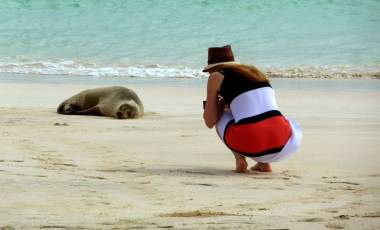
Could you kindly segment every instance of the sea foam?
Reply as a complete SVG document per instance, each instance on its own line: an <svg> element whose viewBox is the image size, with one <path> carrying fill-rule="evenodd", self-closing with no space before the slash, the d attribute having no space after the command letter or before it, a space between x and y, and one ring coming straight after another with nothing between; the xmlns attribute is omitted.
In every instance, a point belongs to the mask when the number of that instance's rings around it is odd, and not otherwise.
<svg viewBox="0 0 380 230"><path fill-rule="evenodd" d="M156 64L148 65L126 65L117 64L101 65L91 62L76 61L59 59L53 60L19 60L16 62L10 59L8 60L0 60L0 73L10 73L36 75L59 75L82 76L107 76L118 77L145 78L203 78L209 76L198 69L189 67L173 66L165 66ZM268 77L279 78L331 78L336 79L359 78L365 78L380 79L380 65L375 66L360 66L356 67L348 66L313 66L279 67L263 67L262 70L266 73Z"/></svg>

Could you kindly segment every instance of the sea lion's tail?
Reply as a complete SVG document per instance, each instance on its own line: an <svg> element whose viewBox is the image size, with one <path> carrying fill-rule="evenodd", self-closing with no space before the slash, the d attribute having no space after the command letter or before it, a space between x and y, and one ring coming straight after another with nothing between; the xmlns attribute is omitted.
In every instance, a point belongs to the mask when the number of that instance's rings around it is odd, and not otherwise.
<svg viewBox="0 0 380 230"><path fill-rule="evenodd" d="M57 109L57 113L62 114L63 112L64 107L64 103L61 103Z"/></svg>

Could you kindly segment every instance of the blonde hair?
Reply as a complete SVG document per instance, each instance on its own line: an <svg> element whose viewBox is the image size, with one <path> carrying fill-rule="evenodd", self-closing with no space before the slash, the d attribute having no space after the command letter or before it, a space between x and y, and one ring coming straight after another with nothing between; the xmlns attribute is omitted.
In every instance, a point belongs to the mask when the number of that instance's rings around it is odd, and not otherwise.
<svg viewBox="0 0 380 230"><path fill-rule="evenodd" d="M269 80L263 72L262 72L254 66L253 65L235 64L222 64L211 68L209 71L231 70L238 73L254 82L269 82Z"/></svg>

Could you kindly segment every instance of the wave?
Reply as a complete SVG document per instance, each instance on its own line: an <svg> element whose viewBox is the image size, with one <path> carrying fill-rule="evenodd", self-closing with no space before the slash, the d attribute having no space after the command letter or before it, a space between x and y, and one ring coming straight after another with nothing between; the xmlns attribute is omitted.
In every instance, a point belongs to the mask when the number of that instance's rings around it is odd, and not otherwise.
<svg viewBox="0 0 380 230"><path fill-rule="evenodd" d="M57 59L48 61L40 60L0 60L0 73L26 74L35 75L56 75L79 76L91 76L145 78L204 78L209 76L198 69L187 67L171 67L154 64L150 65L129 65L121 64L99 65L95 63L79 61ZM285 67L272 67L262 68L269 78L327 78L336 79L363 78L380 79L380 65L354 67L346 66L309 66Z"/></svg>
<svg viewBox="0 0 380 230"><path fill-rule="evenodd" d="M67 60L56 60L54 61L33 61L11 62L0 62L0 73L34 74L45 75L60 75L83 76L109 76L116 77L149 78L200 78L206 76L201 71L185 67L168 67L155 64L153 65L137 65L131 66L115 65L99 66L98 64L89 62L82 62Z"/></svg>

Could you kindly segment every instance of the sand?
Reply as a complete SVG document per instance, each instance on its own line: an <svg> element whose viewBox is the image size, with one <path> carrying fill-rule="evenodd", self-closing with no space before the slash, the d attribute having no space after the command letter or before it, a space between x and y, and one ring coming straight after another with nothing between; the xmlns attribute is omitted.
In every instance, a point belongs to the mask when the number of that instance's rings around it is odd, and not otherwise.
<svg viewBox="0 0 380 230"><path fill-rule="evenodd" d="M247 174L234 174L234 157L220 141L214 131L207 129L203 123L201 103L205 96L204 87L127 85L139 94L145 106L146 114L142 119L126 120L92 116L66 116L55 113L56 108L61 101L83 89L92 88L88 85L16 83L0 83L0 229L198 229L380 229L380 110L380 91L367 91L277 90L278 103L283 113L295 118L303 128L304 138L300 151L291 158L273 165L274 173L251 172Z"/></svg>

